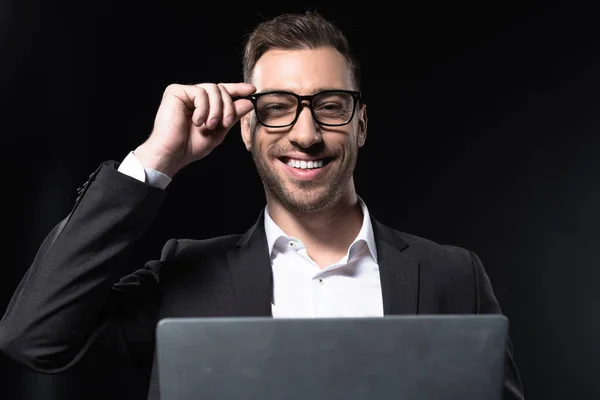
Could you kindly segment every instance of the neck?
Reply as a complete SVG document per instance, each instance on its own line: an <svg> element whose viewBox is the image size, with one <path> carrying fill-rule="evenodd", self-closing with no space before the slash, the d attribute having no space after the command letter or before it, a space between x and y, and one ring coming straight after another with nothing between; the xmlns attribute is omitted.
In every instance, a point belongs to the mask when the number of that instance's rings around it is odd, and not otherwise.
<svg viewBox="0 0 600 400"><path fill-rule="evenodd" d="M275 201L268 202L267 208L272 219L286 234L300 239L306 246L309 255L322 267L336 261L344 255L362 227L363 215L356 193L352 192L343 197L330 208L308 213L297 213L284 208L281 204Z"/></svg>

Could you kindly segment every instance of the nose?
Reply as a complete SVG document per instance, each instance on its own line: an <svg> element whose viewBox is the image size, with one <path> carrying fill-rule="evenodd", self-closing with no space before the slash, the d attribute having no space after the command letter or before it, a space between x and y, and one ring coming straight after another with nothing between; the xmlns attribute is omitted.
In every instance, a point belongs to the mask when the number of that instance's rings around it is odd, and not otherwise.
<svg viewBox="0 0 600 400"><path fill-rule="evenodd" d="M307 106L303 106L297 120L288 133L288 140L302 148L308 148L322 141L320 127L317 122L313 119L310 108Z"/></svg>

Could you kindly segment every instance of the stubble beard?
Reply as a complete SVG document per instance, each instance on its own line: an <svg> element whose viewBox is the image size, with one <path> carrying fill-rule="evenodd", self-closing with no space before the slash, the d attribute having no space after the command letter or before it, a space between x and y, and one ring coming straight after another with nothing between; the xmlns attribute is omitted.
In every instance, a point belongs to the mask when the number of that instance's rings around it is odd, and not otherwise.
<svg viewBox="0 0 600 400"><path fill-rule="evenodd" d="M251 153L259 176L266 190L286 209L297 214L304 214L327 210L336 205L340 199L345 196L351 182L357 159L357 148L352 148L345 154L349 157L343 161L344 165L332 174L328 172L326 177L312 181L288 181L277 173L274 166L270 165L268 160L259 153L258 146L253 145ZM335 163L340 159L336 158Z"/></svg>

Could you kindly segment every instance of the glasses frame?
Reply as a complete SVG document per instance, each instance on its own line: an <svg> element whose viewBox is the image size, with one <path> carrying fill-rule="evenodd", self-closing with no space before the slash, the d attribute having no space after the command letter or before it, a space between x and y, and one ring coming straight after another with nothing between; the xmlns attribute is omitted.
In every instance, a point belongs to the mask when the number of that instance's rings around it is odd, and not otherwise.
<svg viewBox="0 0 600 400"><path fill-rule="evenodd" d="M283 125L270 125L263 122L260 117L258 111L256 114L258 122L265 127L276 128L282 128L291 126L296 123L303 108L303 102L308 100L308 107L310 110L313 120L321 126L344 126L351 122L356 112L356 109L362 98L362 92L357 91L338 89L331 89L318 92L311 95L299 95L295 93L283 90L278 90L251 94L247 96L236 98L238 99L242 98L250 100L253 104L256 111L259 98L265 95L278 94L282 94L294 96L297 100L296 114L294 118L290 123ZM313 98L328 93L342 93L350 95L353 99L352 115L343 123L332 124L319 121L315 114L313 107Z"/></svg>

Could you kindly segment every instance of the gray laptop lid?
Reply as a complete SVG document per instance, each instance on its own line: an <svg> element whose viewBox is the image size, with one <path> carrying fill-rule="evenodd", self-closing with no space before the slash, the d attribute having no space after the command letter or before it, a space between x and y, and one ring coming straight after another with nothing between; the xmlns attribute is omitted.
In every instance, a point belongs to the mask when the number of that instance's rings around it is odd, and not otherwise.
<svg viewBox="0 0 600 400"><path fill-rule="evenodd" d="M430 316L389 316L378 318L304 319L244 318L173 318L161 320L157 326L157 361L161 400L236 399L284 400L385 399L438 400L442 399L501 400L506 345L508 336L508 319L501 315Z"/></svg>

